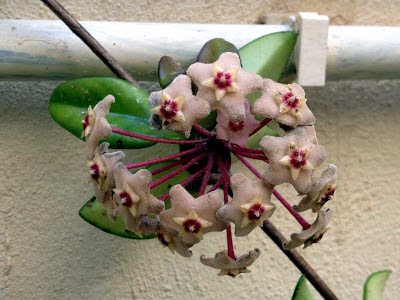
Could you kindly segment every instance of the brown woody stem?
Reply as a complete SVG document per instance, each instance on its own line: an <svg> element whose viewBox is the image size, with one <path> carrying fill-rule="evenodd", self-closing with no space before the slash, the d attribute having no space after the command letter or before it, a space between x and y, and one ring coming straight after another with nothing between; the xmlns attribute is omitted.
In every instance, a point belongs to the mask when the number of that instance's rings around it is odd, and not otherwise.
<svg viewBox="0 0 400 300"><path fill-rule="evenodd" d="M41 0L44 4L50 8L71 30L74 33L92 50L94 54L98 56L103 62L117 77L125 80L140 88L140 86L134 78L124 69L104 47L100 44L97 41L85 28L81 26L79 22L60 4L55 0Z"/></svg>
<svg viewBox="0 0 400 300"><path fill-rule="evenodd" d="M335 300L339 299L313 268L312 267L297 250L284 250L282 246L283 243L287 242L281 232L269 221L265 219L262 229L274 242L278 247L289 259L306 277L309 281L316 289L321 295L324 299Z"/></svg>

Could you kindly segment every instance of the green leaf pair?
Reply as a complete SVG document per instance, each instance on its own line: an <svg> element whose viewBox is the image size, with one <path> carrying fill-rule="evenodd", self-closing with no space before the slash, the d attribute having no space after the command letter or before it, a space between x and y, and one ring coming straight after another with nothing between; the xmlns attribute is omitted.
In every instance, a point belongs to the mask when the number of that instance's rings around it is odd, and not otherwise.
<svg viewBox="0 0 400 300"><path fill-rule="evenodd" d="M364 285L364 289L363 300L381 300L383 295L383 291L387 280L391 273L391 270L384 270L373 273L369 276L366 281ZM302 275L299 280L295 288L292 298L292 300L314 300L314 299L306 283L306 279L304 275Z"/></svg>

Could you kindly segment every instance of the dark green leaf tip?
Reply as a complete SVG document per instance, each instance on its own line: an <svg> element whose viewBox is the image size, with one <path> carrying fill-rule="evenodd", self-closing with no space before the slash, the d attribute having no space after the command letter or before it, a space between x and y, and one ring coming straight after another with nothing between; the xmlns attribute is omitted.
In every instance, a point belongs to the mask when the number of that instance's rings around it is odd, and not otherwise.
<svg viewBox="0 0 400 300"><path fill-rule="evenodd" d="M186 70L181 67L179 63L175 61L172 57L168 56L162 56L159 62L158 69L158 76L160 87L163 89L167 87L176 77L186 72Z"/></svg>
<svg viewBox="0 0 400 300"><path fill-rule="evenodd" d="M217 38L211 40L206 43L200 51L198 56L197 59L198 62L207 63L214 63L219 58L222 53L227 52L231 52L235 53L239 55L239 53L236 47L232 44L228 42L221 38Z"/></svg>
<svg viewBox="0 0 400 300"><path fill-rule="evenodd" d="M103 231L107 233L130 239L142 239L137 235L130 231L126 230L124 221L121 216L118 216L115 222L112 222L107 215L107 213L102 204L97 201L95 197L93 197L80 209L79 213L80 217L90 224ZM143 235L143 239L151 239L156 237L155 233L150 235Z"/></svg>
<svg viewBox="0 0 400 300"><path fill-rule="evenodd" d="M381 300L383 297L383 291L387 281L392 271L388 270L381 270L370 275L367 279L364 285L364 290L363 299L366 300Z"/></svg>
<svg viewBox="0 0 400 300"><path fill-rule="evenodd" d="M256 39L239 49L239 52L244 70L258 74L264 78L269 78L275 81L279 81L287 67L297 39L297 34L293 32L288 31L286 32L282 32L272 33Z"/></svg>
<svg viewBox="0 0 400 300"><path fill-rule="evenodd" d="M296 285L294 292L292 296L292 300L314 300L314 299L307 285L307 281L305 276L303 274L299 279Z"/></svg>

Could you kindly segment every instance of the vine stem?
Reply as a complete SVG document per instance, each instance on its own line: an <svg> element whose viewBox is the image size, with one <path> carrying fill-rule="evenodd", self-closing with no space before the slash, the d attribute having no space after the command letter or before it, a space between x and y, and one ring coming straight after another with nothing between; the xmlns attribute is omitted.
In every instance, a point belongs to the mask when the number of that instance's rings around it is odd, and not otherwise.
<svg viewBox="0 0 400 300"><path fill-rule="evenodd" d="M167 165L161 167L154 170L150 171L153 176L161 173L174 167L185 163L189 161L195 157L195 155L190 155L190 156L183 158L179 160L173 162Z"/></svg>
<svg viewBox="0 0 400 300"><path fill-rule="evenodd" d="M260 122L259 126L252 131L249 135L250 136L254 135L256 133L271 121L271 119L267 118L264 119L264 120Z"/></svg>
<svg viewBox="0 0 400 300"><path fill-rule="evenodd" d="M198 144L206 142L210 140L210 138L201 139L195 140L173 140L158 138L156 138L144 135L132 132L118 128L114 127L110 127L112 128L112 132L115 133L139 139L158 143L173 144L181 144L179 145L186 144Z"/></svg>
<svg viewBox="0 0 400 300"><path fill-rule="evenodd" d="M199 125L198 124L194 124L192 127L192 128L205 135L209 137L215 137L216 135L205 129Z"/></svg>
<svg viewBox="0 0 400 300"><path fill-rule="evenodd" d="M203 173L205 172L207 167L205 167L203 168L192 175L180 183L180 185L184 187L185 186L191 182ZM167 193L160 197L159 200L164 201L168 199L169 197L169 192L167 192Z"/></svg>
<svg viewBox="0 0 400 300"><path fill-rule="evenodd" d="M236 260L236 257L234 253L233 243L232 238L232 234L231 227L229 224L228 227L226 229L227 240L228 256L235 260ZM226 177L223 182L224 201L224 205L228 203L228 183L226 179Z"/></svg>
<svg viewBox="0 0 400 300"><path fill-rule="evenodd" d="M311 283L324 299L333 300L337 300L339 299L319 275L312 267L297 250L284 250L282 246L287 241L280 231L268 220L265 220L262 229L271 239L278 247L289 259L299 270L300 272L304 274L310 283Z"/></svg>
<svg viewBox="0 0 400 300"><path fill-rule="evenodd" d="M175 170L168 174L158 179L150 184L150 189L152 189L168 180L173 177L177 175L196 163L202 159L206 156L207 156L207 153L202 153L202 154L193 159L188 163Z"/></svg>
<svg viewBox="0 0 400 300"><path fill-rule="evenodd" d="M232 145L225 141L223 144L226 148L233 152L244 153L249 153L254 154L265 155L265 153L263 150L259 149L253 149L236 145Z"/></svg>
<svg viewBox="0 0 400 300"><path fill-rule="evenodd" d="M73 33L77 35L108 68L119 78L121 78L131 83L140 89L140 86L136 80L127 72L123 66L119 64L111 54L75 19L64 7L55 0L41 0L44 4L50 8L70 29Z"/></svg>
<svg viewBox="0 0 400 300"><path fill-rule="evenodd" d="M300 254L295 250L285 251L282 247L282 243L287 241L279 231L272 223L266 220L262 229L276 244L293 263L306 277L310 282L325 299L333 300L337 300L338 298L329 287ZM71 19L79 24L75 29L71 29L81 40L85 42L94 53L100 58L100 52L104 49L91 35L89 39L84 39L83 35L78 32L82 31L86 31L59 3L54 0L41 0L46 5L68 26L67 19ZM111 60L101 59L116 76L130 82L136 86L139 86L132 76L123 69L118 62L117 62L108 54L112 58ZM225 177L223 175L221 178L211 189L218 188L217 183L221 180L223 181ZM251 134L251 135L255 133L255 129ZM117 69L121 69L120 73ZM263 127L261 127L257 131Z"/></svg>
<svg viewBox="0 0 400 300"><path fill-rule="evenodd" d="M233 151L233 152L238 154L247 158L258 160L261 160L267 163L269 163L269 162L268 158L264 155L259 154L245 153Z"/></svg>
<svg viewBox="0 0 400 300"><path fill-rule="evenodd" d="M204 195L209 179L214 160L214 148L211 148L208 161L206 168L206 169L198 195L198 197Z"/></svg>
<svg viewBox="0 0 400 300"><path fill-rule="evenodd" d="M218 179L218 180L211 188L207 193L209 193L219 188L223 183L225 179L225 176L223 175L222 174L221 178Z"/></svg>
<svg viewBox="0 0 400 300"><path fill-rule="evenodd" d="M173 154L163 157L150 160L141 162L133 163L125 165L126 168L129 169L137 168L154 164L170 160L183 156L188 155L193 153L202 152L206 146L207 145L201 145L201 146Z"/></svg>
<svg viewBox="0 0 400 300"><path fill-rule="evenodd" d="M274 195L282 204L291 214L298 222L298 223L302 226L303 230L309 229L311 225L301 217L298 213L294 211L291 205L274 189L273 192Z"/></svg>

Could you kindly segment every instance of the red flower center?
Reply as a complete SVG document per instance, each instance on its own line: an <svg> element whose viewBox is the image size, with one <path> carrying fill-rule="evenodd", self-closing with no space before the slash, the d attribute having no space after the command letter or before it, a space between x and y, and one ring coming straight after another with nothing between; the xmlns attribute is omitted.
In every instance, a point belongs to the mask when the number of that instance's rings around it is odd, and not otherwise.
<svg viewBox="0 0 400 300"><path fill-rule="evenodd" d="M95 180L97 183L100 177L100 168L98 164L94 163L90 166L90 174L91 178Z"/></svg>
<svg viewBox="0 0 400 300"><path fill-rule="evenodd" d="M82 123L83 125L83 130L84 130L90 125L89 122L89 114L87 114L84 119Z"/></svg>
<svg viewBox="0 0 400 300"><path fill-rule="evenodd" d="M166 99L161 106L160 110L162 114L165 119L170 119L176 116L178 112L179 111L177 102L172 99Z"/></svg>
<svg viewBox="0 0 400 300"><path fill-rule="evenodd" d="M183 225L184 230L187 232L193 233L197 233L200 231L202 226L200 222L199 222L195 219L188 219L184 221L182 225Z"/></svg>
<svg viewBox="0 0 400 300"><path fill-rule="evenodd" d="M296 169L298 169L305 165L307 162L307 155L305 151L296 149L295 151L294 149L290 156L290 162L292 166Z"/></svg>
<svg viewBox="0 0 400 300"><path fill-rule="evenodd" d="M119 195L119 196L121 200L121 204L126 207L129 208L132 206L133 202L131 197L129 193L125 191L122 191Z"/></svg>
<svg viewBox="0 0 400 300"><path fill-rule="evenodd" d="M214 84L218 89L223 90L224 90L230 87L232 83L232 78L231 74L227 72L220 71L214 76L213 81Z"/></svg>
<svg viewBox="0 0 400 300"><path fill-rule="evenodd" d="M236 123L229 120L228 126L231 131L236 132L241 131L243 130L245 126L245 122L243 121L238 122Z"/></svg>
<svg viewBox="0 0 400 300"><path fill-rule="evenodd" d="M288 107L292 109L296 109L297 108L299 103L299 99L297 97L296 98L292 92L288 92L282 95L282 100L284 104Z"/></svg>
<svg viewBox="0 0 400 300"><path fill-rule="evenodd" d="M324 204L330 200L334 197L335 189L333 188L329 190L324 196L321 200Z"/></svg>
<svg viewBox="0 0 400 300"><path fill-rule="evenodd" d="M165 239L163 234L159 232L157 234L158 241L159 240L162 245L168 246L169 244Z"/></svg>
<svg viewBox="0 0 400 300"><path fill-rule="evenodd" d="M260 204L253 204L248 211L247 215L249 220L259 220L263 214L265 210L263 206Z"/></svg>

